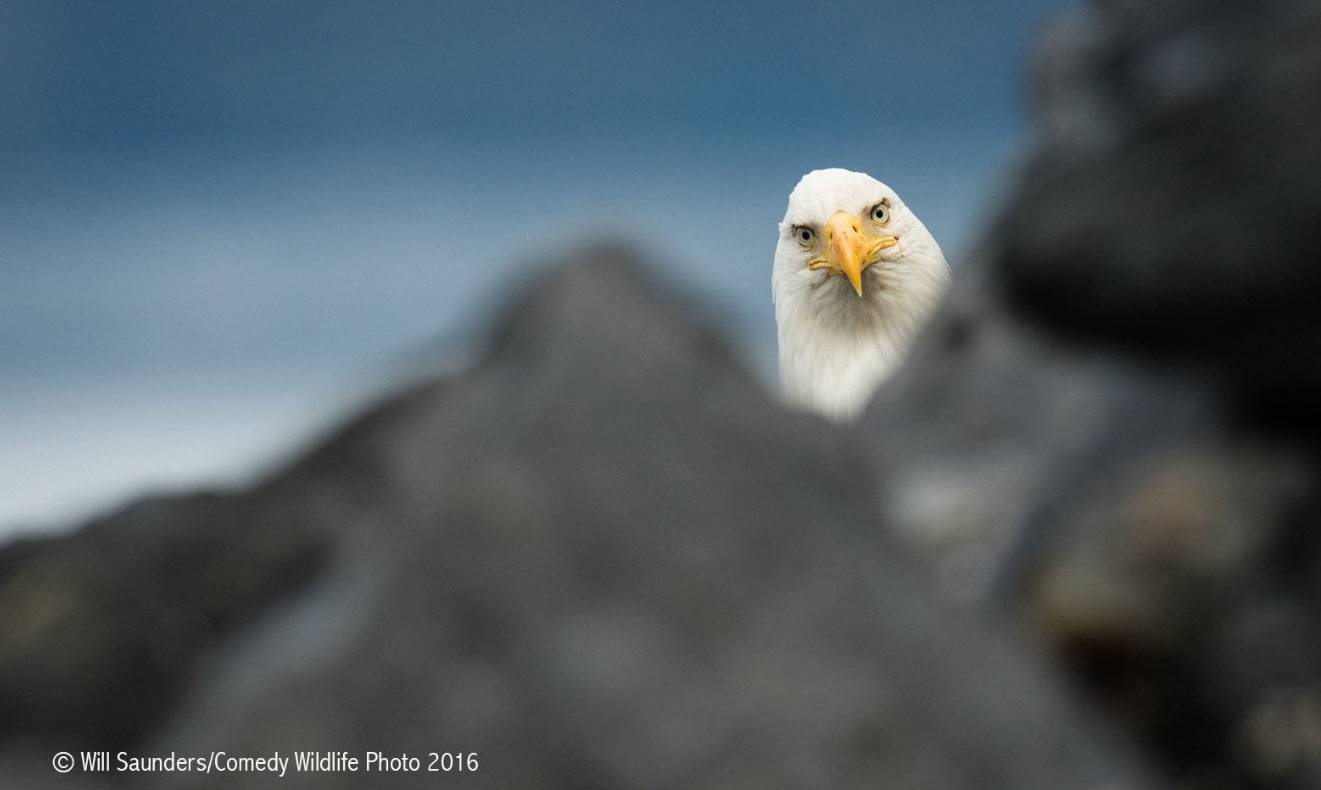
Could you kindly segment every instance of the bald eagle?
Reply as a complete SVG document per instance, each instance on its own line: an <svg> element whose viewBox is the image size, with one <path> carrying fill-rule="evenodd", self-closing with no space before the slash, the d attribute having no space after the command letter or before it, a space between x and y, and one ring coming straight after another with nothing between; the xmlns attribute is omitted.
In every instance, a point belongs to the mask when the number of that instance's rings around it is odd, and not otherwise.
<svg viewBox="0 0 1321 790"><path fill-rule="evenodd" d="M950 281L950 271L938 244L920 220L889 187L868 175L841 169L823 169L806 174L792 191L779 233L772 274L772 288L778 331L780 375L784 397L792 404L815 411L835 420L851 420L865 407L876 388L901 362L915 333L933 311Z"/></svg>

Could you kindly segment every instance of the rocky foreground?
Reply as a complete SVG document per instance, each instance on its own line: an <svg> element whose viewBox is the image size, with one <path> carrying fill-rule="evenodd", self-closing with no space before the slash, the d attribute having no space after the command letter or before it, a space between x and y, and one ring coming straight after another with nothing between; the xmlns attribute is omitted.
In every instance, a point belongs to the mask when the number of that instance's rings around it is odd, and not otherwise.
<svg viewBox="0 0 1321 790"><path fill-rule="evenodd" d="M586 249L509 302L475 368L389 398L250 491L146 499L61 537L19 541L0 552L0 774L13 787L177 787L969 788L1114 789L1321 788L1321 541L1318 461L1321 360L1321 2L1250 3L1112 1L1055 27L1037 59L1036 153L909 364L850 430L786 411L741 369L720 336L625 249ZM53 772L53 753L99 749L135 756L377 751L422 757L422 772L249 774ZM477 754L476 768L426 773L430 752Z"/></svg>

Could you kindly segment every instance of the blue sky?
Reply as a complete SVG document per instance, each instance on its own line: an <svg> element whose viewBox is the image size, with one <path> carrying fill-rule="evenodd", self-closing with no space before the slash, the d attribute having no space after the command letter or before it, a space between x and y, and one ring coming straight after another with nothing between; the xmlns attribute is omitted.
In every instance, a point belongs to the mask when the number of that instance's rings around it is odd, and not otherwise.
<svg viewBox="0 0 1321 790"><path fill-rule="evenodd" d="M868 171L900 190L956 262L1001 188L1024 132L1022 73L1032 36L1066 2L1033 0L1002 6L969 2L729 3L143 2L113 3L0 2L0 498L0 531L63 521L151 488L176 488L207 479L241 483L404 370L403 360L433 344L459 359L502 292L585 234L633 238L655 254L666 276L696 291L736 338L752 366L766 372L774 349L768 266L786 195L802 172L829 165Z"/></svg>

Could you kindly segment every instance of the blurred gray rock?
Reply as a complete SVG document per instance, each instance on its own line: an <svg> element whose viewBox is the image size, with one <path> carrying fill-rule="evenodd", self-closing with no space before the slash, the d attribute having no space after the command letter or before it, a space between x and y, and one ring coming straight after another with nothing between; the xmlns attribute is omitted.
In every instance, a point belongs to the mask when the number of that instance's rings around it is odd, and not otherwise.
<svg viewBox="0 0 1321 790"><path fill-rule="evenodd" d="M1146 788L1140 761L1057 684L1050 667L987 621L941 604L908 556L875 525L869 466L860 446L823 420L787 413L735 364L721 340L646 280L628 253L598 249L529 288L505 311L482 364L455 379L427 384L373 411L266 483L249 492L144 503L64 538L10 547L0 582L0 613L13 623L0 650L0 685L7 711L0 767L40 787L55 749L104 748L142 753L259 755L303 749L400 752L478 753L477 772L386 777L388 786L688 788ZM383 778L342 774L92 777L93 782L180 786L360 787Z"/></svg>
<svg viewBox="0 0 1321 790"><path fill-rule="evenodd" d="M1315 432L1321 425L1311 404L1321 395L1321 364L1310 350L1321 347L1321 266L1315 265L1321 244L1321 146L1317 145L1321 113L1321 1L1299 0L1242 3L1213 0L1166 2L1104 2L1061 23L1047 36L1035 70L1036 152L1006 209L996 218L991 246L995 278L1020 313L1044 319L1055 332L1127 343L1127 349L1209 359L1240 388L1231 393L1259 415L1282 412Z"/></svg>
<svg viewBox="0 0 1321 790"><path fill-rule="evenodd" d="M920 355L870 408L863 428L877 449L881 521L927 557L938 586L950 600L976 610L1009 611L1062 657L1123 726L1139 738L1178 780L1177 787L1321 787L1321 718L1321 551L1315 446L1239 422L1219 381L1203 369L1153 364L1118 350L1070 346L1017 319L1001 304L961 290L928 336Z"/></svg>
<svg viewBox="0 0 1321 790"><path fill-rule="evenodd" d="M870 407L863 428L878 455L882 522L925 555L948 599L1015 615L1066 661L1121 724L1141 740L1181 788L1321 788L1321 503L1317 404L1321 391L1321 145L1321 2L1175 3L1102 2L1061 22L1047 36L1036 67L1036 147L1015 189L909 365Z"/></svg>

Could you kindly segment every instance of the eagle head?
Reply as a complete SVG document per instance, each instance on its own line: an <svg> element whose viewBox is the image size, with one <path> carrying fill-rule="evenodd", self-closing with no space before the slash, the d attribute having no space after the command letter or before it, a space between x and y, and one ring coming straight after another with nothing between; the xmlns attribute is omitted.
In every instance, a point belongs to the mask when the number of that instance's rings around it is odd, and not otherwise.
<svg viewBox="0 0 1321 790"><path fill-rule="evenodd" d="M840 169L823 169L806 174L790 194L786 213L780 225L771 281L779 336L781 383L788 401L838 419L849 419L862 410L876 387L901 361L915 332L933 311L949 282L949 269L939 246L925 226L890 187L866 174Z"/></svg>

